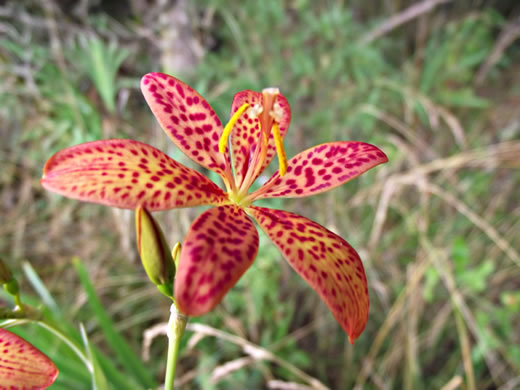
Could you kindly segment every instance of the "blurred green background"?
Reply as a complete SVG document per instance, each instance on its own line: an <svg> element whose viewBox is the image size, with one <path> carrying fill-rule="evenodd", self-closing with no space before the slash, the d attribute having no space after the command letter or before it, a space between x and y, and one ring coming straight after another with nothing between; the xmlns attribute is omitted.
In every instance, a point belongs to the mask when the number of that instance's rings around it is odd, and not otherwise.
<svg viewBox="0 0 520 390"><path fill-rule="evenodd" d="M301 213L345 237L359 252L366 268L371 300L370 315L366 330L353 347L319 298L288 265L264 235L255 263L213 313L191 321L199 324L185 334L177 375L178 388L187 389L511 389L520 388L520 169L520 5L516 0L339 1L284 0L244 1L90 0L0 1L0 209L0 253L21 281L24 297L82 345L79 324L83 322L92 351L99 364L97 374L113 389L154 387L163 380L167 342L163 334L151 339L152 328L168 319L169 303L148 281L136 253L133 212L82 203L48 193L38 184L45 161L55 152L70 145L103 138L125 137L147 142L193 167L160 130L138 88L141 75L160 70L183 79L205 96L225 123L235 91L278 86L292 105L293 120L285 143L289 157L315 144L335 140L358 140L376 144L388 154L390 162L335 190L308 199L268 201L269 206ZM91 375L77 357L50 333L31 324L14 328L55 360L61 372L52 389L92 389ZM172 246L181 239L200 208L157 213ZM0 296L2 306L11 305L6 295Z"/></svg>

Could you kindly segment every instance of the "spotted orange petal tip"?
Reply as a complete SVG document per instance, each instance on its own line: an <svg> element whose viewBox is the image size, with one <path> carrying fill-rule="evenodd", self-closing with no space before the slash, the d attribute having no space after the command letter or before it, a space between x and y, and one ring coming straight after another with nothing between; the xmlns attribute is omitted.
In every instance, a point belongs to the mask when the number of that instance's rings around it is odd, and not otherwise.
<svg viewBox="0 0 520 390"><path fill-rule="evenodd" d="M218 145L223 129L221 122L211 106L200 94L188 85L176 78L166 74L156 72L147 74L141 78L141 90L150 108L163 129L173 142L191 159L200 165L216 172L226 181L231 181L231 171L229 165L229 157L227 147L224 153L220 153Z"/></svg>
<svg viewBox="0 0 520 390"><path fill-rule="evenodd" d="M154 147L137 141L125 139L113 139L89 142L63 149L50 158L45 165L41 184L46 189L74 199L122 208L135 209L140 206L152 211L209 204L219 204L227 201L227 196L217 185L200 173L179 163Z"/></svg>
<svg viewBox="0 0 520 390"><path fill-rule="evenodd" d="M12 390L33 389L45 389L51 385L56 379L59 373L55 364L44 354L28 342L19 336L5 329L0 329L0 389Z"/></svg>
<svg viewBox="0 0 520 390"><path fill-rule="evenodd" d="M278 171L259 189L250 196L255 200L265 198L288 197L303 197L313 195L327 191L347 182L376 166L388 161L387 156L377 147L368 143L353 141L340 141L336 142L326 143L312 147L296 155L288 161L286 174L282 177Z"/></svg>
<svg viewBox="0 0 520 390"><path fill-rule="evenodd" d="M258 223L261 228L280 250L293 269L317 292L348 336L351 344L358 338L364 329L368 318L369 306L369 300L367 282L362 263L356 251L342 238L317 223L299 215L281 210L275 210L253 206L248 208L248 212Z"/></svg>
<svg viewBox="0 0 520 390"><path fill-rule="evenodd" d="M191 316L199 316L212 310L235 284L252 263L256 256L259 243L258 234L255 226L240 206L232 205L226 205L210 209L201 214L192 224L183 242L174 285L175 297L179 309L184 313Z"/></svg>

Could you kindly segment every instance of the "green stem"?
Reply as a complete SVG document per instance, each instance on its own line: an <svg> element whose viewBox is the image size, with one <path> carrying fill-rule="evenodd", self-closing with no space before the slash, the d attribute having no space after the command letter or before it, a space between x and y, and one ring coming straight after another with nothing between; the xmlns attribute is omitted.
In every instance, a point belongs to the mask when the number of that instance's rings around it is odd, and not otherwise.
<svg viewBox="0 0 520 390"><path fill-rule="evenodd" d="M187 316L177 310L175 304L172 304L170 311L170 317L167 330L167 335L169 340L168 347L167 365L164 390L174 390L174 380L178 356L180 341L184 332L188 318Z"/></svg>
<svg viewBox="0 0 520 390"><path fill-rule="evenodd" d="M21 314L24 315L25 313L25 307L22 302L19 293L17 293L14 297L15 303L19 308Z"/></svg>

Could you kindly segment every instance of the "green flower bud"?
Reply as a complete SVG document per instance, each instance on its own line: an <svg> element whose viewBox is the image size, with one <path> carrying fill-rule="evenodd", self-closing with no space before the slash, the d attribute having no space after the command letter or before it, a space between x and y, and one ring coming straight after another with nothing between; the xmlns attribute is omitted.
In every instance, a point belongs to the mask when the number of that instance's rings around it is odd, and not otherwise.
<svg viewBox="0 0 520 390"><path fill-rule="evenodd" d="M163 294L173 297L173 282L175 275L175 264L161 228L146 209L139 207L136 211L136 222L137 244L142 263L149 278L159 289Z"/></svg>

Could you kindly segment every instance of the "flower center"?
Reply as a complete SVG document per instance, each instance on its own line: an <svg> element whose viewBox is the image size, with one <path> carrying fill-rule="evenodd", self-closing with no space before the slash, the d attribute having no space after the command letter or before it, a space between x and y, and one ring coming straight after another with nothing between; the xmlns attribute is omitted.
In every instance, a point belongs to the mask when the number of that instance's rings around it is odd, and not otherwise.
<svg viewBox="0 0 520 390"><path fill-rule="evenodd" d="M230 198L233 202L238 204L242 202L250 187L262 168L266 157L271 134L273 135L276 151L278 156L280 177L286 173L287 163L284 147L279 125L283 115L283 111L279 103L275 102L280 91L276 88L267 88L262 91L263 99L262 105L245 103L237 109L226 125L219 141L219 152L224 154L229 137L236 123L246 110L251 118L258 118L260 131L259 138L256 142L254 154L251 158L246 174L236 194L234 190L230 192ZM238 200L231 198L239 196Z"/></svg>
<svg viewBox="0 0 520 390"><path fill-rule="evenodd" d="M243 208L245 208L249 207L252 203L252 202L249 198L247 192L246 194L237 192L236 191L232 191L228 193L228 197L231 202Z"/></svg>

